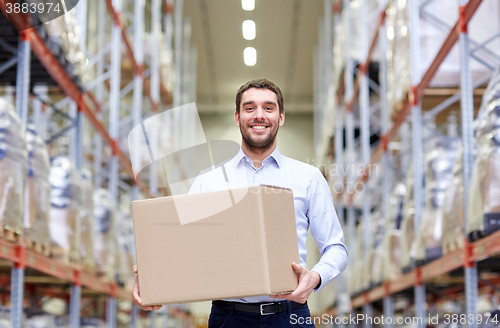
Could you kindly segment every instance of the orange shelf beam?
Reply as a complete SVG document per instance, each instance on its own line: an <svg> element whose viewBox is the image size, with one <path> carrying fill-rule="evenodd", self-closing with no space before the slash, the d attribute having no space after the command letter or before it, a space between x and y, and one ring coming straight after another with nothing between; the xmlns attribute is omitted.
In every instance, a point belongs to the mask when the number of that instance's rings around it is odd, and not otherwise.
<svg viewBox="0 0 500 328"><path fill-rule="evenodd" d="M461 249L449 253L440 258L433 261L418 268L421 273L421 278L423 282L428 281L457 269L464 267L465 261L465 251ZM470 258L475 261L479 261L500 253L500 230L471 244L472 253ZM414 286L416 281L416 270L403 275L396 280L386 283L389 294L394 294ZM367 291L362 295L352 299L352 303L353 307L360 307L368 301L369 303L382 299L385 295L385 286L381 286Z"/></svg>
<svg viewBox="0 0 500 328"><path fill-rule="evenodd" d="M50 258L26 248L22 245L9 242L4 239L0 239L0 258L8 260L17 263L22 263L25 267L33 269L53 277L56 277L71 283L79 284L92 290L105 294L115 296L121 299L132 300L132 292L116 285L116 284L105 280L104 278L95 276L86 272L82 271L80 267L76 265L67 264L59 260Z"/></svg>

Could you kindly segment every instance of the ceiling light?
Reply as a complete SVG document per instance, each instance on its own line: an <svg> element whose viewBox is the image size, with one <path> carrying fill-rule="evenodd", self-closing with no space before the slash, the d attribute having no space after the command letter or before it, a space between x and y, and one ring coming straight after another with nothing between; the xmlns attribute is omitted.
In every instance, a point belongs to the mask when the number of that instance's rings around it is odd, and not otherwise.
<svg viewBox="0 0 500 328"><path fill-rule="evenodd" d="M241 0L243 10L250 11L254 10L255 6L255 0Z"/></svg>
<svg viewBox="0 0 500 328"><path fill-rule="evenodd" d="M257 58L257 53L255 48L251 47L246 47L244 50L244 61L247 66L253 66L256 64Z"/></svg>
<svg viewBox="0 0 500 328"><path fill-rule="evenodd" d="M242 24L242 28L243 38L246 40L254 40L256 35L256 26L254 21L252 20L245 20Z"/></svg>

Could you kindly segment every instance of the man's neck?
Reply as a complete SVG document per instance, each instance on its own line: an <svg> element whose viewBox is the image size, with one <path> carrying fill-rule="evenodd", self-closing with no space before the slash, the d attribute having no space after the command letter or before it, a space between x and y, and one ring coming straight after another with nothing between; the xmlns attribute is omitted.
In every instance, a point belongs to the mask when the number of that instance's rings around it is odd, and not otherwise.
<svg viewBox="0 0 500 328"><path fill-rule="evenodd" d="M256 168L260 168L262 165L263 160L270 156L277 146L275 141L269 148L264 150L256 148L248 147L243 141L242 145L242 149L245 155L253 161L255 169Z"/></svg>

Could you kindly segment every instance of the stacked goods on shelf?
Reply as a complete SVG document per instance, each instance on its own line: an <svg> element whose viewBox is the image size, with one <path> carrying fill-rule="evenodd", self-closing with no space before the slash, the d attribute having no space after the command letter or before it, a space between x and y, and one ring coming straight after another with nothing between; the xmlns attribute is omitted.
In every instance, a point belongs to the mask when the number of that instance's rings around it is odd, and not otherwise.
<svg viewBox="0 0 500 328"><path fill-rule="evenodd" d="M406 192L403 209L403 218L401 222L401 253L400 268L403 273L411 272L413 260L415 255L414 242L415 237L414 230L414 212L413 189L413 167L410 166L406 183Z"/></svg>
<svg viewBox="0 0 500 328"><path fill-rule="evenodd" d="M411 33L415 33L408 25L408 14L407 1L389 0L388 5L386 21L388 43L387 56L387 74L389 108L393 111L393 117L402 109L401 102L409 88L410 84L409 72L410 58L409 37ZM458 5L457 1L431 1L420 9L419 33L420 45L420 59L417 65L420 69L419 77L427 70L436 56L448 35L449 29L457 22ZM500 8L500 3L496 1L486 1L477 10L469 23L469 37L479 44L487 40L488 36L495 35L500 29L500 21L496 18ZM460 82L460 69L459 50L450 52L439 68L430 83L430 87L441 87L458 86ZM488 61L500 47L500 41L497 37L483 47L478 48L474 55L480 60ZM489 70L478 61L471 61L471 69L474 80L488 74Z"/></svg>
<svg viewBox="0 0 500 328"><path fill-rule="evenodd" d="M81 224L80 215L81 197L80 176L74 163L68 157L62 156L58 156L52 160L49 178L49 182L51 186L50 199L51 206L50 211L50 224L51 250L53 257L62 259L66 262L79 263L80 258L81 236Z"/></svg>
<svg viewBox="0 0 500 328"><path fill-rule="evenodd" d="M382 265L383 247L384 233L386 229L385 226L386 222L382 217L380 210L372 213L372 219L374 224L374 228L372 238L372 243L369 248L369 262L367 268L371 275L364 275L369 277L365 283L365 288L368 289L380 285L383 281L383 269Z"/></svg>
<svg viewBox="0 0 500 328"><path fill-rule="evenodd" d="M394 113L400 109L395 107L399 104L410 84L409 77L409 42L407 20L406 2L403 1L389 0L388 3L386 20L387 34L389 41L386 54L387 58L387 84L388 90L387 94L388 106Z"/></svg>
<svg viewBox="0 0 500 328"><path fill-rule="evenodd" d="M80 47L80 37L81 33L76 14L76 10L71 10L45 24L38 26L37 30L54 56L58 59L62 66L76 85L81 87L85 82L85 76L86 58Z"/></svg>
<svg viewBox="0 0 500 328"><path fill-rule="evenodd" d="M114 280L116 264L116 222L116 205L109 191L104 189L99 189L94 191L93 195L94 207L93 213L95 222L95 236L94 251L96 268L98 275L104 276L109 279Z"/></svg>
<svg viewBox="0 0 500 328"><path fill-rule="evenodd" d="M478 119L477 131L475 136L475 140L479 148L474 164L471 181L470 197L469 202L469 218L467 224L467 235L470 241L476 240L492 233L500 229L500 116L500 75L497 75L488 92L483 99L484 111Z"/></svg>
<svg viewBox="0 0 500 328"><path fill-rule="evenodd" d="M132 286L133 282L132 268L135 263L134 251L133 247L134 243L133 234L133 224L130 205L132 200L126 195L121 196L121 201L117 216L116 232L117 254L118 281L120 284Z"/></svg>
<svg viewBox="0 0 500 328"><path fill-rule="evenodd" d="M406 193L406 186L402 183L397 183L392 194L386 216L386 230L383 243L382 258L382 262L384 281L395 281L401 274L400 264L401 252L401 232L400 228L403 217L403 206Z"/></svg>
<svg viewBox="0 0 500 328"><path fill-rule="evenodd" d="M35 125L31 124L27 127L26 139L28 154L28 174L26 182L25 194L24 221L24 228L25 240L28 246L38 252L49 255L50 251L49 213L50 207L50 186L49 182L50 162L46 144L43 140L36 132Z"/></svg>
<svg viewBox="0 0 500 328"><path fill-rule="evenodd" d="M350 281L349 286L349 292L351 296L359 294L362 290L362 277L365 272L363 269L364 261L364 256L362 252L363 230L363 224L362 222L357 225L356 230L356 239L355 237L356 245L356 250L349 250L356 255L353 267Z"/></svg>
<svg viewBox="0 0 500 328"><path fill-rule="evenodd" d="M452 168L457 157L460 144L460 140L456 137L443 137L436 140L435 147L426 157L426 164L425 205L419 230L416 239L416 252L415 257L416 265L419 266L438 258L442 256L442 243L441 239L442 233L442 209L444 202L445 193L452 181L453 177Z"/></svg>
<svg viewBox="0 0 500 328"><path fill-rule="evenodd" d="M80 211L81 223L81 250L82 264L84 269L89 272L94 272L95 268L94 249L94 221L93 208L94 210L93 193L94 187L91 178L91 173L87 170L82 170L81 186L82 204Z"/></svg>
<svg viewBox="0 0 500 328"><path fill-rule="evenodd" d="M352 205L356 208L362 210L365 202L365 191L368 191L370 198L370 208L373 209L382 202L382 195L379 191L383 175L382 166L378 164L368 165L363 164L361 158L361 147L357 146L353 155L348 156L347 150L344 154L344 157L346 161L345 168L345 173L347 177L351 176L353 183L348 185L346 192L343 193L344 204L350 203L349 202L350 193L353 193ZM366 183L359 182L365 173L365 169L369 169L369 178Z"/></svg>
<svg viewBox="0 0 500 328"><path fill-rule="evenodd" d="M24 185L27 172L27 152L24 133L20 119L16 114L12 105L3 98L0 98L0 236L4 236L10 240L20 242L23 234L23 211Z"/></svg>
<svg viewBox="0 0 500 328"><path fill-rule="evenodd" d="M463 157L462 148L460 148L452 170L453 178L446 192L442 209L442 229L443 233L442 238L442 249L443 255L458 249L462 249L464 245L464 207L463 203L464 199L463 170Z"/></svg>

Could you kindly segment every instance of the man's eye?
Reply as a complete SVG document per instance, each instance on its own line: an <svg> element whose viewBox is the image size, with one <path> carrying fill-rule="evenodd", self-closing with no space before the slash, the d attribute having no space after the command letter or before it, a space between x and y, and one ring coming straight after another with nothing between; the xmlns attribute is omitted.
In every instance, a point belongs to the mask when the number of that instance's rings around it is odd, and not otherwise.
<svg viewBox="0 0 500 328"><path fill-rule="evenodd" d="M248 108L245 109L247 110L253 110L253 108L252 107L248 107Z"/></svg>
<svg viewBox="0 0 500 328"><path fill-rule="evenodd" d="M266 110L272 110L272 108L271 107L267 107Z"/></svg>

